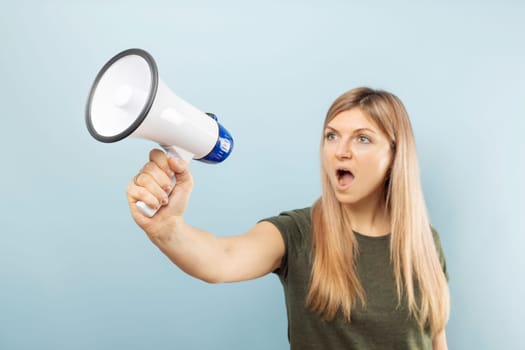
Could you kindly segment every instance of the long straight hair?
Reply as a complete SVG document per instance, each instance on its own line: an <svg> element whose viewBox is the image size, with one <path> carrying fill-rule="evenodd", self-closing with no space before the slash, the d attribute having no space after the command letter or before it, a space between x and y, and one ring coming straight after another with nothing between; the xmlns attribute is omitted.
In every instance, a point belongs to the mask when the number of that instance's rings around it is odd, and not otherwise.
<svg viewBox="0 0 525 350"><path fill-rule="evenodd" d="M416 319L422 329L429 325L433 334L439 333L445 326L448 319L450 306L448 285L435 246L419 177L419 169L413 132L406 109L400 99L388 92L363 87L351 90L338 97L328 110L325 120L323 130L332 119L340 113L357 107L373 121L390 140L393 154L392 168L385 178L384 188L385 208L389 211L391 219L391 258L397 289L399 304L404 296L407 300L410 315ZM366 296L356 271L356 262L359 252L356 240L348 216L344 214L344 207L337 199L329 181L328 176L322 165L321 177L322 185L322 197L313 205L312 212L313 246L313 265L311 274L310 287L306 302L309 308L321 314L327 319L332 319L340 309L346 321L350 322L352 308L359 302L366 305ZM321 153L325 141L321 140Z"/></svg>

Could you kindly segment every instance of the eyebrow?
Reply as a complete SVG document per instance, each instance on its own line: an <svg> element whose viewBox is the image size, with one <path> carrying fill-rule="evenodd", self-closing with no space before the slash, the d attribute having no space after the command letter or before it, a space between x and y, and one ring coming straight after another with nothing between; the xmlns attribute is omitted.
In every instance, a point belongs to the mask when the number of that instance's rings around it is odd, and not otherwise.
<svg viewBox="0 0 525 350"><path fill-rule="evenodd" d="M368 131L373 133L376 134L376 131L373 130L369 128L359 128L353 131L354 134L357 133L365 131ZM325 130L329 130L328 129L336 132L340 132L337 129L328 125L325 128Z"/></svg>

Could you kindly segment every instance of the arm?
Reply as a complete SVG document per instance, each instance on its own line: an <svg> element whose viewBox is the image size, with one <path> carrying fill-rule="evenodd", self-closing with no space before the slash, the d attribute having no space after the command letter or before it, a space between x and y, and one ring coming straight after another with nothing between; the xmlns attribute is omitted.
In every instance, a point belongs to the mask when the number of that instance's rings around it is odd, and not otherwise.
<svg viewBox="0 0 525 350"><path fill-rule="evenodd" d="M441 332L434 336L434 337L432 341L433 350L448 350L448 349L445 330L442 330Z"/></svg>
<svg viewBox="0 0 525 350"><path fill-rule="evenodd" d="M278 229L270 223L266 222L259 223L247 232L239 235L227 237L216 237L210 233L190 226L181 220L169 236L161 238L152 238L153 243L177 266L190 275L210 283L234 282L257 278L273 271L280 265L284 250L284 243Z"/></svg>
<svg viewBox="0 0 525 350"><path fill-rule="evenodd" d="M183 214L193 186L193 182L190 171L184 162L168 159L164 153L154 149L150 154L150 160L127 187L128 202L133 219L146 233L152 242L174 263L190 275L211 283L240 281L256 278L275 270L280 264L285 250L284 242L277 228L272 223L262 222L243 234L227 237L217 237L209 232L192 227L184 221ZM136 201L142 201L152 208L161 207L152 219L145 216L136 208ZM170 194L171 177L174 173L177 182Z"/></svg>

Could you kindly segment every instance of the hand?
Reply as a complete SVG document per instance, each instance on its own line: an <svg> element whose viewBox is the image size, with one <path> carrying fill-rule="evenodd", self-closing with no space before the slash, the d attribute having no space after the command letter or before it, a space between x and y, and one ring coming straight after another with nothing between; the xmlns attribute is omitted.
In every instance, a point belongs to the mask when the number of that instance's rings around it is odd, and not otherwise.
<svg viewBox="0 0 525 350"><path fill-rule="evenodd" d="M193 180L187 164L182 160L170 158L161 150L155 149L150 152L149 161L133 179L129 184L126 190L126 193L131 214L136 223L145 230L150 237L169 234L173 231L174 227L182 218L193 187ZM138 201L142 201L151 208L160 208L152 218L149 218L140 211L136 204ZM172 184L172 178L175 177L176 181L175 187Z"/></svg>

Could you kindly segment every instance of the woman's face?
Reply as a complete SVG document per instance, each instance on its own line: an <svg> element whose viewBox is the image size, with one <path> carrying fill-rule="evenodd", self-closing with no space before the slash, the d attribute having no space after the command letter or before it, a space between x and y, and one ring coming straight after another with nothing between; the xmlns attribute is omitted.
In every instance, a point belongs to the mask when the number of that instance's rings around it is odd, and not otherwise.
<svg viewBox="0 0 525 350"><path fill-rule="evenodd" d="M327 175L337 198L341 203L353 205L361 203L365 200L376 200L383 196L385 179L392 161L392 153L389 139L369 117L358 107L353 109L341 112L330 121L324 131L324 137L322 149L324 171Z"/></svg>

